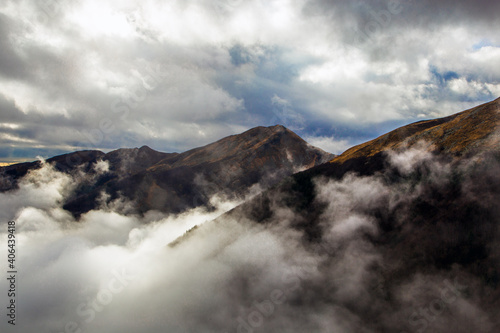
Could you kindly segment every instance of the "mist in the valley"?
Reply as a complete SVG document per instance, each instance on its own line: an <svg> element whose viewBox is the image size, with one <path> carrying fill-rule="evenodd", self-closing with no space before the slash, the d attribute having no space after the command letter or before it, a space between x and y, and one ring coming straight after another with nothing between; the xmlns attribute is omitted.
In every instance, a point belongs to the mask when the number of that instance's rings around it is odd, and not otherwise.
<svg viewBox="0 0 500 333"><path fill-rule="evenodd" d="M16 328L18 332L312 332L498 332L498 323L498 271L500 256L498 237L500 169L498 159L485 157L454 165L436 158L422 149L413 149L400 154L389 153L387 171L365 177L349 174L338 180L320 177L315 179L315 205L321 208L314 222L321 233L317 239L307 238L299 220L303 216L274 196L271 205L272 217L263 223L255 223L243 212L239 218L220 216L240 203L212 197L213 209L197 208L178 215L149 212L143 216L122 214L126 202L104 203L100 209L88 212L77 220L62 208L64 200L76 188L75 175L57 172L48 164L21 179L18 190L0 194L1 248L6 248L6 221L16 220L18 244L18 315ZM433 212L440 202L446 202L450 211ZM481 262L476 264L467 259L482 251ZM96 174L107 171L106 164L95 165ZM7 280L1 279L0 290L7 290ZM454 262L449 257L457 252L462 256ZM467 211L471 216L456 216ZM459 252L464 244L471 246ZM447 248L456 251L447 255Z"/></svg>

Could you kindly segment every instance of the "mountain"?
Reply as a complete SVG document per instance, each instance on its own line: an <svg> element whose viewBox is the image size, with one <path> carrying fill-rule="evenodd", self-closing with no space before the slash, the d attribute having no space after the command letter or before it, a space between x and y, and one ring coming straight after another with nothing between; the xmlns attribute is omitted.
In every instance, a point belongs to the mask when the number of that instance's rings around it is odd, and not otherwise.
<svg viewBox="0 0 500 333"><path fill-rule="evenodd" d="M480 152L486 149L496 149L500 144L500 137L498 131L500 124L500 116L499 112L500 98L493 101L453 115L443 118L418 122L399 128L375 139L351 148L331 161L333 163L341 164L349 160L364 157L371 157L385 151L393 150L408 149L422 142L427 145L426 149L458 156Z"/></svg>
<svg viewBox="0 0 500 333"><path fill-rule="evenodd" d="M364 175L371 175L386 168L390 152L400 152L415 149L424 150L442 159L453 159L468 158L475 155L490 152L496 152L500 146L500 116L499 112L500 104L500 98L492 101L447 117L417 122L397 129L365 143L353 147L332 159L328 164L308 170L305 174L296 176L301 177L307 177L321 174L341 178L347 173L354 172Z"/></svg>
<svg viewBox="0 0 500 333"><path fill-rule="evenodd" d="M386 184L410 182L413 189L419 181L435 181L427 179L437 166L449 172L443 182L450 181L450 198L438 203L446 206L458 193L454 193L453 186L459 186L464 178L478 177L477 185L486 181L493 194L500 191L496 186L499 177L492 175L500 159L500 98L493 101L448 117L414 123L397 129L375 139L351 148L328 162L297 173L286 179L278 186L270 189L254 199L234 209L230 214L261 222L272 219L274 211L271 206L284 206L292 209L304 218L301 224L310 240L322 235L317 226L317 219L321 212L322 206L317 203L318 182L339 181L351 175L362 177L381 177ZM444 207L432 207L433 211L443 214L449 211ZM494 178L487 182L488 177Z"/></svg>
<svg viewBox="0 0 500 333"><path fill-rule="evenodd" d="M102 160L108 162L111 171L122 176L136 173L144 170L169 157L177 156L179 153L165 153L156 151L147 146L143 146L139 148L122 148L108 153L102 156Z"/></svg>
<svg viewBox="0 0 500 333"><path fill-rule="evenodd" d="M92 164L105 156L103 152L95 150L85 150L53 157L46 160L48 164L53 165L56 170L63 172L71 172L79 168L85 172L92 172ZM40 168L43 164L39 161L10 165L5 167L0 167L0 191L4 192L13 190L18 188L18 182L31 170Z"/></svg>
<svg viewBox="0 0 500 333"><path fill-rule="evenodd" d="M135 324L150 332L377 332L400 333L421 332L500 333L500 147L498 143L499 99L452 116L410 124L352 149L337 157L312 147L284 127L259 127L180 154L160 153L149 148L120 149L106 154L96 151L77 152L49 159L54 168L74 176L77 187L64 206L77 216L99 206L99 213L86 215L79 226L67 226L69 216L42 201L37 197L46 190L35 181L6 197L4 210L14 217L30 258L36 264L27 266L33 293L39 290L40 282L57 280L54 289L72 299L39 297L44 305L26 309L40 317L40 309L64 314L50 329L55 331L67 323L66 317L85 325L85 321L74 316L84 309L91 310L115 298L96 318L98 322L81 329L99 330L108 319L116 332ZM259 186L265 190L212 221L198 224L215 216L203 209L171 217L152 225L137 225L137 221L149 220L150 216L124 216L120 213L143 213L150 209L177 213L199 205L210 208L209 198L213 193L242 198ZM44 163L32 163L2 169L13 191L23 175ZM46 195L59 206L60 192L50 187ZM120 292L115 294L114 281L132 282ZM114 279L105 284L108 268ZM118 318L128 320L115 328ZM138 295L146 295L147 300L138 302ZM161 318L148 327L151 318Z"/></svg>
<svg viewBox="0 0 500 333"><path fill-rule="evenodd" d="M105 203L131 202L133 206L127 205L127 212L136 213L144 213L152 209L170 213L179 213L187 209L203 205L209 205L209 198L217 193L233 198L242 198L251 187L257 184L265 188L278 182L284 177L294 173L328 161L335 156L310 145L290 130L280 125L269 127L257 127L240 134L227 137L208 145L181 153L161 153L146 146L132 149L119 149L105 154L99 151L83 151L59 156L46 160L60 171L70 173L81 171L88 177L77 177L79 184L75 192L65 203L64 208L78 216ZM41 166L41 162L32 162L5 167L0 171L4 176L3 191L15 189L18 181L30 170ZM107 162L107 169L99 171L94 167L98 161Z"/></svg>
<svg viewBox="0 0 500 333"><path fill-rule="evenodd" d="M279 323L293 321L300 317L300 325L316 327L314 319L320 313L346 318L344 332L422 332L426 330L440 332L498 332L500 324L500 210L498 203L500 196L500 155L499 132L500 99L448 117L410 124L350 149L326 163L295 174L273 187L216 219L186 234L170 246L175 247L191 240L199 233L206 235L221 228L230 228L235 223L246 226L244 230L261 230L259 226L274 234L280 244L288 244L298 237L299 243L286 250L290 258L306 258L315 266L295 276L300 287L289 299L285 313L266 326L269 331L279 328ZM253 280L238 276L239 285L245 286ZM239 242L236 237L226 240L228 248Z"/></svg>

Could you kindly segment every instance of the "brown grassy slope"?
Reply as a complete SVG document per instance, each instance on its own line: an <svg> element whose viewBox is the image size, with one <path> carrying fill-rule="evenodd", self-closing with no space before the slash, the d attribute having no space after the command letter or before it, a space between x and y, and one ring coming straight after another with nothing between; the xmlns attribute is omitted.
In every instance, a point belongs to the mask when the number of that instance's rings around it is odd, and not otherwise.
<svg viewBox="0 0 500 333"><path fill-rule="evenodd" d="M497 148L500 143L499 135L500 123L500 98L493 101L447 117L431 120L417 122L397 129L375 139L353 147L331 160L330 163L336 163L341 164L353 158L373 156L380 152L410 147L421 141L428 142L428 150L435 150L454 155L463 155L477 149L488 149Z"/></svg>
<svg viewBox="0 0 500 333"><path fill-rule="evenodd" d="M268 154L267 148L285 148L297 155L303 155L302 162L309 161L308 168L323 163L334 157L334 155L325 152L318 148L310 146L301 138L298 135L281 125L277 125L270 127L257 127L240 134L229 136L208 145L190 150L173 157L165 158L149 168L149 172L172 169L179 167L194 166L204 164L241 161L242 157L248 155L253 157L251 161L246 162L255 164L259 167L263 167L267 163L267 159L272 158L284 159L277 155L283 155L285 151L276 151L275 154ZM265 160L260 152L260 150L267 152ZM238 167L244 168L248 167L247 163Z"/></svg>

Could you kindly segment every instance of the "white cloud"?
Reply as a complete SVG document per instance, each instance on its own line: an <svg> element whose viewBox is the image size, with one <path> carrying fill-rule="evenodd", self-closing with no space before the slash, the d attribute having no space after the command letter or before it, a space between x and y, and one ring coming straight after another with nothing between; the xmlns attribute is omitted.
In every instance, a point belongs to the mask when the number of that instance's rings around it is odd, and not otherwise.
<svg viewBox="0 0 500 333"><path fill-rule="evenodd" d="M419 4L405 3L400 14L392 15L390 23L371 36L376 42L353 43L352 29L367 26L366 18L373 19L373 13L388 9L374 4L360 3L353 7L338 3L328 5L320 1L245 1L237 0L160 2L153 0L49 2L43 4L26 0L17 2L9 1L2 9L1 30L8 38L2 46L2 61L0 65L0 93L13 103L25 116L11 123L19 127L10 138L24 137L24 144L4 136L1 141L13 148L33 146L64 149L93 148L106 149L147 144L161 150L183 150L205 144L235 132L234 128L247 129L271 120L279 109L295 128L312 134L319 119L323 125L322 132L339 123L351 128L373 124L447 115L498 96L499 71L493 64L499 60L498 36L477 24L464 20L458 25L447 22L428 24L408 24L411 10L420 10ZM236 44L244 50L243 64L232 59L231 51ZM456 73L455 81L441 82L433 75L433 70L439 74ZM112 118L114 130L104 133L99 122ZM90 140L83 135L74 134L91 130L103 140ZM274 95L288 102L286 106L272 101ZM490 41L479 48L472 47L482 40Z"/></svg>
<svg viewBox="0 0 500 333"><path fill-rule="evenodd" d="M235 203L212 198L216 209L209 212L200 208L175 216L165 216L156 212L149 212L145 217L125 216L109 210L91 211L83 216L79 224L70 215L61 209L61 198L67 195L70 178L46 165L21 182L19 192L3 194L1 203L2 219L9 220L15 218L18 253L16 262L23 273L22 288L20 283L17 312L24 317L17 321L17 328L23 331L53 332L65 330L66 325L74 325L87 332L117 332L125 328L152 333L160 328L179 331L217 330L221 327L236 327L238 314L244 312L228 285L250 267L264 272L263 279L277 286L283 284L282 275L303 257L288 258L285 248L299 239L283 239L265 228L226 221L224 228L213 223L201 228L188 239L173 248L166 246L195 226L202 225L234 207ZM233 314L221 312L222 317L211 324L202 324L215 312L214 304L221 309L226 305ZM252 294L267 296L268 284L253 287ZM7 248L6 237L0 237L0 246ZM0 288L5 289L8 282L4 278L0 283ZM5 236L6 229L1 229L0 234ZM240 292L237 286L233 291Z"/></svg>
<svg viewBox="0 0 500 333"><path fill-rule="evenodd" d="M495 93L497 92L496 85L489 85L476 81L469 81L464 78L457 78L459 79L454 79L448 82L449 88L454 92L458 94L466 96L470 98L476 98L479 96L486 94Z"/></svg>
<svg viewBox="0 0 500 333"><path fill-rule="evenodd" d="M444 279L467 270L459 265L440 271L432 267L427 273L405 269L426 261L417 257L409 262L395 262L400 248L410 253L434 255L444 241L457 242L463 232L464 218L457 223L437 220L428 222L451 233L426 231L426 221L405 212L414 205L432 201L442 185L459 186L449 169L433 161L425 150L414 149L399 155L390 156L390 161L404 173L410 172L421 163L426 163L424 181L416 184L413 177L390 184L389 177L382 175L360 177L350 173L339 180L322 178L314 181L319 216L314 217L321 229L321 238L313 241L305 237L306 221L296 210L280 206L278 196L271 196L273 217L266 223L259 224L242 218L238 221L231 218L204 223L235 207L236 203L213 197L214 211L196 209L177 216L166 216L157 212L149 212L144 217L123 215L105 208L88 212L78 224L70 214L61 209L62 200L73 188L72 178L46 165L22 180L18 191L0 194L0 216L3 221L15 219L18 251L19 282L17 330L23 332L63 332L67 327L88 332L204 332L245 331L244 326L270 332L298 330L312 332L349 332L372 329L374 319L382 330L411 327L409 316L441 294ZM457 303L451 305L431 324L443 331L451 324L455 332L468 332L491 326L491 309L481 306L485 301L482 291L489 286L467 273L467 297L457 296ZM484 190L472 177L458 191L458 200L479 209L477 193ZM394 250L394 239L377 238L381 220L402 227ZM174 247L166 246L194 226L200 226ZM7 249L6 228L0 228L0 248ZM495 223L481 219L478 229L493 230ZM488 164L488 172L498 176L497 164ZM495 201L495 196L484 195L486 207ZM8 290L8 280L0 279L0 290ZM5 297L0 299L0 306L6 308ZM0 322L1 329L7 326L6 320ZM416 248L407 240L416 240ZM467 309L468 317L460 316Z"/></svg>
<svg viewBox="0 0 500 333"><path fill-rule="evenodd" d="M325 151L336 154L340 154L352 146L352 144L347 140L337 140L333 137L321 136L308 136L303 139L312 145L322 149Z"/></svg>

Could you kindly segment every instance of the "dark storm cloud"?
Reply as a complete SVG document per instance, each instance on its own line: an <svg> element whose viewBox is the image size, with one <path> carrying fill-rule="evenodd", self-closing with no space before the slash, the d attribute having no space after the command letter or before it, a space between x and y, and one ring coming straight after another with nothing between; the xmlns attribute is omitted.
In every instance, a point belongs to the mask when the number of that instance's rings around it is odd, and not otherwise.
<svg viewBox="0 0 500 333"><path fill-rule="evenodd" d="M365 24L373 20L384 20L388 18L385 15L400 17L404 19L391 20L393 24L400 27L405 25L414 24L431 29L436 26L452 23L458 25L471 23L496 25L500 23L498 15L494 14L500 10L500 5L497 1L491 0L470 1L464 0L459 1L449 0L439 1L425 0L421 1L411 0L389 0L363 1L357 0L348 2L332 0L312 0L304 7L304 13L312 15L330 15L336 19L346 21L354 19L361 25Z"/></svg>
<svg viewBox="0 0 500 333"><path fill-rule="evenodd" d="M17 122L23 119L23 114L15 105L11 100L7 100L4 95L0 95L0 107L2 111L2 121L7 122Z"/></svg>
<svg viewBox="0 0 500 333"><path fill-rule="evenodd" d="M14 34L12 30L14 23L12 20L5 15L0 13L0 72L4 76L15 78L26 75L25 69L25 65L16 53L13 48L13 43L12 39Z"/></svg>
<svg viewBox="0 0 500 333"><path fill-rule="evenodd" d="M414 20L421 20L423 17L425 23L438 24L438 19L447 23L453 23L458 24L463 23L463 20L470 23L489 24L496 25L500 23L498 16L494 14L500 10L500 5L497 1L491 0L481 0L472 2L466 0L454 1L450 0L438 1L423 0L425 1L409 1L411 8L410 13ZM406 1L402 1L403 6Z"/></svg>

